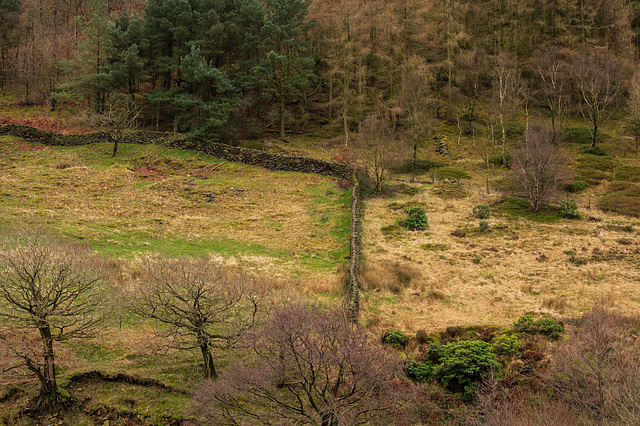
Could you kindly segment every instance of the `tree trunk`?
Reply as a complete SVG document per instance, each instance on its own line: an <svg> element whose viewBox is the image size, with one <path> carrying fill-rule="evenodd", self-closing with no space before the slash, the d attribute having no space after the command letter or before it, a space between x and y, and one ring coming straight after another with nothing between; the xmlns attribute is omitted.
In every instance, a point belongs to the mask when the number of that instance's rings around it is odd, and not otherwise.
<svg viewBox="0 0 640 426"><path fill-rule="evenodd" d="M217 373L212 355L207 344L201 344L200 347L203 358L204 364L204 370L205 368L204 374L205 378L210 379L217 379Z"/></svg>
<svg viewBox="0 0 640 426"><path fill-rule="evenodd" d="M41 385L39 401L51 409L56 406L58 401L57 394L57 385L55 373L55 357L53 349L53 341L51 337L51 332L48 326L45 326L39 329L40 334L43 341L43 350L44 364L43 373L41 381Z"/></svg>
<svg viewBox="0 0 640 426"><path fill-rule="evenodd" d="M502 135L502 151L501 149L502 156L502 160L503 164L506 168L507 164L506 157L506 132L504 124L503 115L504 114L500 113L500 120Z"/></svg>
<svg viewBox="0 0 640 426"><path fill-rule="evenodd" d="M279 112L279 130L280 138L285 138L285 106L284 89L285 91L284 82L284 78L281 83L280 87Z"/></svg>
<svg viewBox="0 0 640 426"><path fill-rule="evenodd" d="M595 147L596 146L596 142L598 129L598 124L597 120L594 120L593 136L592 139L591 147Z"/></svg>
<svg viewBox="0 0 640 426"><path fill-rule="evenodd" d="M412 174L411 181L414 182L415 180L415 172L417 157L417 139L416 135L414 135L413 140L413 149L412 168Z"/></svg>
<svg viewBox="0 0 640 426"><path fill-rule="evenodd" d="M114 144L113 148L112 157L116 157L117 152L118 148L118 140L116 139L114 139Z"/></svg>

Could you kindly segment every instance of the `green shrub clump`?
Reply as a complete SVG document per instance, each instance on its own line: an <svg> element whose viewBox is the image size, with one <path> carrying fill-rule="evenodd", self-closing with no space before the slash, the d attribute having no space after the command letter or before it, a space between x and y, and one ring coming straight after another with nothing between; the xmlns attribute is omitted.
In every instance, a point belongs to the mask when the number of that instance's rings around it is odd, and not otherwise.
<svg viewBox="0 0 640 426"><path fill-rule="evenodd" d="M517 354L520 348L520 343L518 334L512 334L504 333L497 337L492 345L495 353L499 355L513 355Z"/></svg>
<svg viewBox="0 0 640 426"><path fill-rule="evenodd" d="M559 211L561 217L571 219L578 219L582 216L578 210L577 203L572 199L564 201L561 201Z"/></svg>
<svg viewBox="0 0 640 426"><path fill-rule="evenodd" d="M586 189L588 185L584 180L577 180L572 183L566 185L565 189L569 192L573 193L577 193L582 191Z"/></svg>
<svg viewBox="0 0 640 426"><path fill-rule="evenodd" d="M481 219L485 219L489 218L490 214L490 206L483 204L479 204L473 207L473 214L476 218Z"/></svg>
<svg viewBox="0 0 640 426"><path fill-rule="evenodd" d="M445 387L452 389L457 389L461 388L464 390L463 399L470 400L474 399L477 382L491 373L499 371L500 366L490 344L483 341L460 341L447 344L443 347L441 361L435 370L435 375Z"/></svg>
<svg viewBox="0 0 640 426"><path fill-rule="evenodd" d="M382 343L400 347L405 347L408 342L408 337L402 332L398 330L393 330L386 333L382 336Z"/></svg>
<svg viewBox="0 0 640 426"><path fill-rule="evenodd" d="M514 324L515 329L520 332L532 334L541 334L546 335L555 340L559 339L561 335L564 331L564 327L562 323L550 317L544 317L534 320L532 315L526 315L519 318Z"/></svg>
<svg viewBox="0 0 640 426"><path fill-rule="evenodd" d="M479 231L482 233L486 233L490 231L489 225L487 221L480 221L479 224Z"/></svg>
<svg viewBox="0 0 640 426"><path fill-rule="evenodd" d="M407 376L412 379L418 382L426 382L432 379L434 375L435 366L428 362L417 362L417 361L410 364L407 369Z"/></svg>
<svg viewBox="0 0 640 426"><path fill-rule="evenodd" d="M408 216L407 218L399 221L398 224L403 227L409 230L425 230L428 226L428 218L424 210L421 206L415 206L405 210Z"/></svg>

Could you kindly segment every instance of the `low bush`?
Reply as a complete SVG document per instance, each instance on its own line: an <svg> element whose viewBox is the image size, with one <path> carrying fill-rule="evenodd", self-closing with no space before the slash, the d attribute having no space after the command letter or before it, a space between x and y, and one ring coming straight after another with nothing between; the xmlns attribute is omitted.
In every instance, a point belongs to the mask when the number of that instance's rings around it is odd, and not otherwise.
<svg viewBox="0 0 640 426"><path fill-rule="evenodd" d="M446 179L444 178L453 179L457 179L457 180L470 178L469 177L468 173L463 170L457 168L451 167L442 167L435 170L435 175L437 179Z"/></svg>
<svg viewBox="0 0 640 426"><path fill-rule="evenodd" d="M586 127L569 127L564 129L564 141L569 143L590 144L592 141L592 134L590 129ZM598 140L602 139L600 134L597 139Z"/></svg>
<svg viewBox="0 0 640 426"><path fill-rule="evenodd" d="M512 157L510 153L506 153L505 157L504 157L500 154L492 156L488 159L489 163L497 167L499 167L503 166L506 168L510 169L511 167L512 161ZM506 165L505 163L506 160Z"/></svg>
<svg viewBox="0 0 640 426"><path fill-rule="evenodd" d="M560 202L559 212L561 217L569 219L578 219L582 216L578 210L577 203L572 199L566 200Z"/></svg>
<svg viewBox="0 0 640 426"><path fill-rule="evenodd" d="M434 376L434 372L435 366L428 362L420 362L414 361L408 366L407 371L407 376L415 381L420 382L426 382L431 380Z"/></svg>
<svg viewBox="0 0 640 426"><path fill-rule="evenodd" d="M424 160L417 159L415 166L415 173L425 173L438 168L446 166L446 163L440 161L424 159ZM412 172L412 160L408 160L391 168L394 173L401 173L408 174Z"/></svg>
<svg viewBox="0 0 640 426"><path fill-rule="evenodd" d="M490 214L490 206L483 204L479 204L475 206L474 206L472 211L474 216L479 219L485 219L489 218Z"/></svg>
<svg viewBox="0 0 640 426"><path fill-rule="evenodd" d="M607 156L608 154L607 152L603 147L599 146L591 147L593 146L587 146L589 147L584 147L581 149L582 153L594 155L599 156Z"/></svg>
<svg viewBox="0 0 640 426"><path fill-rule="evenodd" d="M550 317L544 317L534 320L532 315L524 315L517 320L514 324L514 328L519 332L531 334L539 334L546 335L555 340L559 339L564 330L564 325L560 322Z"/></svg>
<svg viewBox="0 0 640 426"><path fill-rule="evenodd" d="M577 180L572 183L566 185L565 188L566 191L572 193L576 193L581 192L587 188L588 186L587 182L583 180Z"/></svg>
<svg viewBox="0 0 640 426"><path fill-rule="evenodd" d="M383 335L381 340L383 344L388 344L399 347L405 347L407 344L409 339L404 333L398 330L394 330L387 332Z"/></svg>
<svg viewBox="0 0 640 426"><path fill-rule="evenodd" d="M520 343L519 338L517 334L512 334L504 333L496 338L492 344L493 350L496 354L501 355L513 355L517 354L520 348Z"/></svg>
<svg viewBox="0 0 640 426"><path fill-rule="evenodd" d="M486 221L480 221L479 224L479 230L481 233L485 233L489 232L490 228L488 222Z"/></svg>
<svg viewBox="0 0 640 426"><path fill-rule="evenodd" d="M615 164L613 158L609 156L600 156L588 154L581 156L578 160L578 164L577 168L581 171L589 171L596 170L604 172L608 172L612 170Z"/></svg>
<svg viewBox="0 0 640 426"><path fill-rule="evenodd" d="M428 218L422 206L415 206L405 210L405 213L407 213L408 217L399 221L398 224L403 227L407 229L412 231L421 230L425 230L428 226Z"/></svg>
<svg viewBox="0 0 640 426"><path fill-rule="evenodd" d="M435 371L435 375L442 384L451 390L463 390L463 399L468 401L474 398L478 381L489 375L493 372L496 376L500 366L490 344L483 341L462 341L450 343L443 347L441 360Z"/></svg>

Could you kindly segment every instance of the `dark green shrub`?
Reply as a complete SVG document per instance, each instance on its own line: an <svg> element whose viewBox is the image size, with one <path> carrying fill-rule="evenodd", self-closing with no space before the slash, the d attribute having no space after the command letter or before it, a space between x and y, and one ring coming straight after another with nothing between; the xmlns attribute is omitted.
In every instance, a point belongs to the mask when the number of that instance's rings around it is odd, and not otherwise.
<svg viewBox="0 0 640 426"><path fill-rule="evenodd" d="M490 231L489 225L487 221L480 221L479 224L479 231L482 233L486 233Z"/></svg>
<svg viewBox="0 0 640 426"><path fill-rule="evenodd" d="M561 201L559 211L561 217L571 219L578 219L582 216L578 210L577 203L572 199L569 200Z"/></svg>
<svg viewBox="0 0 640 426"><path fill-rule="evenodd" d="M554 319L550 317L544 317L534 322L535 326L539 328L538 329L540 334L546 335L554 339L559 339L564 330L563 324Z"/></svg>
<svg viewBox="0 0 640 426"><path fill-rule="evenodd" d="M482 258L479 256L475 256L473 259L473 263L476 264L480 264L482 262Z"/></svg>
<svg viewBox="0 0 640 426"><path fill-rule="evenodd" d="M573 193L577 193L582 191L586 189L588 185L585 181L581 180L577 180L570 184L567 184L565 188L566 190L567 191Z"/></svg>
<svg viewBox="0 0 640 426"><path fill-rule="evenodd" d="M382 343L400 347L405 347L408 342L408 337L402 332L398 330L393 330L386 333L382 336Z"/></svg>
<svg viewBox="0 0 640 426"><path fill-rule="evenodd" d="M472 399L475 388L475 384L484 377L488 375L492 372L498 372L500 366L495 355L492 351L491 345L483 341L467 341L463 340L445 345L442 352L441 363L435 368L435 375L444 386L453 390L457 390L464 389L466 399Z"/></svg>
<svg viewBox="0 0 640 426"><path fill-rule="evenodd" d="M584 147L580 150L584 153L598 156L607 156L608 154L604 148L598 145L599 146L591 147L593 146Z"/></svg>
<svg viewBox="0 0 640 426"><path fill-rule="evenodd" d="M526 315L521 317L514 323L514 327L517 331L530 334L541 334L546 335L556 340L560 337L564 330L563 324L550 317L543 317L537 320L534 320L532 315Z"/></svg>
<svg viewBox="0 0 640 426"><path fill-rule="evenodd" d="M587 173L590 173L594 170L605 172L611 171L615 164L613 158L608 156L599 156L588 154L581 156L578 160L578 169Z"/></svg>
<svg viewBox="0 0 640 426"><path fill-rule="evenodd" d="M489 163L497 167L499 167L503 166L506 168L511 168L512 161L512 157L510 153L506 153L504 159L502 155L500 154L489 157ZM507 161L505 165L503 160Z"/></svg>
<svg viewBox="0 0 640 426"><path fill-rule="evenodd" d="M510 334L504 333L497 337L494 341L492 345L494 352L499 355L513 355L517 354L520 348L520 342L517 334Z"/></svg>
<svg viewBox="0 0 640 426"><path fill-rule="evenodd" d="M592 142L592 134L590 129L585 127L570 127L564 129L564 138L565 142L577 143L582 144L587 144ZM600 140L601 136L597 139Z"/></svg>
<svg viewBox="0 0 640 426"><path fill-rule="evenodd" d="M434 372L435 366L428 362L412 362L407 369L407 376L412 379L418 382L426 382L430 380L434 377Z"/></svg>
<svg viewBox="0 0 640 426"><path fill-rule="evenodd" d="M429 362L434 364L438 364L440 361L442 357L443 353L443 348L440 344L436 343L431 343L428 347L426 351L426 356Z"/></svg>
<svg viewBox="0 0 640 426"><path fill-rule="evenodd" d="M435 173L436 178L441 179L447 178L450 179L465 179L469 177L468 173L463 170L457 168L451 167L441 167L436 170Z"/></svg>
<svg viewBox="0 0 640 426"><path fill-rule="evenodd" d="M399 221L398 224L403 227L409 230L415 231L416 230L425 230L428 226L428 218L424 210L421 206L415 206L405 210L408 216L407 218Z"/></svg>
<svg viewBox="0 0 640 426"><path fill-rule="evenodd" d="M433 169L434 169L446 166L446 163L440 161L424 159L424 160L417 159L415 166L415 173L425 173ZM412 160L408 160L403 163L399 165L392 167L392 171L399 173L403 173L408 174L412 172Z"/></svg>
<svg viewBox="0 0 640 426"><path fill-rule="evenodd" d="M479 204L473 207L473 214L476 218L481 219L485 219L489 218L490 214L490 206L483 204Z"/></svg>

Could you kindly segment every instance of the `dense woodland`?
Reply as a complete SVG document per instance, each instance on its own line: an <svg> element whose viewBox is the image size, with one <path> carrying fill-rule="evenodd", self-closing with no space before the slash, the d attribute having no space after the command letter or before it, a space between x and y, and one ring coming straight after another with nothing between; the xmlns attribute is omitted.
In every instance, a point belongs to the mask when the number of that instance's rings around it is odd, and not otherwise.
<svg viewBox="0 0 640 426"><path fill-rule="evenodd" d="M631 66L638 56L638 33L640 29L640 3L624 0L547 1L475 0L390 1L328 0L254 0L232 1L190 0L58 0L54 1L4 0L0 1L0 88L16 92L25 103L48 101L53 109L62 102L72 102L99 113L125 108L151 128L186 132L195 137L231 142L260 135L266 127L283 135L288 131L300 131L315 123L330 125L347 140L369 114L383 115L411 139L422 139L429 131L429 118L446 118L469 133L489 133L492 125L499 127L507 117L525 117L532 106L546 110L555 130L568 114L584 115L594 131L614 106L621 104L630 87ZM479 104L489 114L476 124Z"/></svg>

